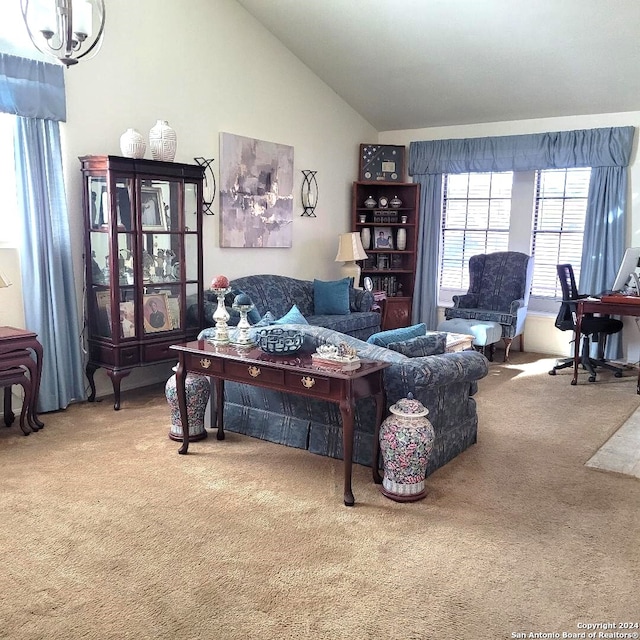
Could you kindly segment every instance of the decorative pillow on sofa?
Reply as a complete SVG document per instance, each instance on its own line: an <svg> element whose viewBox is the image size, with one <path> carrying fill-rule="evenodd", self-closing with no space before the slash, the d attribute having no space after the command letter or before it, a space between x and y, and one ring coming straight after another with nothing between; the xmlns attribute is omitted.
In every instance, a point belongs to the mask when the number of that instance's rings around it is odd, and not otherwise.
<svg viewBox="0 0 640 640"><path fill-rule="evenodd" d="M444 354L446 350L446 343L447 337L445 332L434 332L426 335L422 335L405 341L395 342L387 344L387 348L403 354L409 357L417 357Z"/></svg>
<svg viewBox="0 0 640 640"><path fill-rule="evenodd" d="M309 324L306 319L299 310L296 304L294 304L287 314L286 314L279 319L274 320L274 324Z"/></svg>
<svg viewBox="0 0 640 640"><path fill-rule="evenodd" d="M334 281L323 281L314 279L314 315L345 315L350 314L349 285L352 279L347 277L340 280Z"/></svg>
<svg viewBox="0 0 640 640"><path fill-rule="evenodd" d="M419 336L424 336L426 333L426 323L421 323L413 326L384 331L371 335L367 340L368 343L383 347L387 347L391 343L406 341Z"/></svg>

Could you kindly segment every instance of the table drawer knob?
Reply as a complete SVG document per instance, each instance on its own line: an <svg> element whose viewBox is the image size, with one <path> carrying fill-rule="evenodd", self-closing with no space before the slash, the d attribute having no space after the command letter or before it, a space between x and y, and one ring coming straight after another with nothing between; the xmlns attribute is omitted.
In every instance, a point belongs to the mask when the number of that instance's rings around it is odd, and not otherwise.
<svg viewBox="0 0 640 640"><path fill-rule="evenodd" d="M315 384L316 382L314 378L307 376L301 378L301 382L304 387L308 389L312 388Z"/></svg>
<svg viewBox="0 0 640 640"><path fill-rule="evenodd" d="M250 366L249 368L248 366L248 372L250 376L255 378L259 376L261 373L261 369L258 367L254 366Z"/></svg>
<svg viewBox="0 0 640 640"><path fill-rule="evenodd" d="M211 360L206 358L204 358L200 360L200 364L202 368L207 369L211 366Z"/></svg>

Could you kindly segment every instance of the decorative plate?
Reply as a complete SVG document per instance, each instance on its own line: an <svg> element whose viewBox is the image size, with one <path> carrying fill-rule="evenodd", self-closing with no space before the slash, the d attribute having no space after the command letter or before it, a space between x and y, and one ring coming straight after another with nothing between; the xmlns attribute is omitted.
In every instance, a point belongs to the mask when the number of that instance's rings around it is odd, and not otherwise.
<svg viewBox="0 0 640 640"><path fill-rule="evenodd" d="M304 335L299 331L290 329L272 328L267 328L259 331L256 337L258 347L267 353L274 354L291 354L297 352L301 347L304 341Z"/></svg>

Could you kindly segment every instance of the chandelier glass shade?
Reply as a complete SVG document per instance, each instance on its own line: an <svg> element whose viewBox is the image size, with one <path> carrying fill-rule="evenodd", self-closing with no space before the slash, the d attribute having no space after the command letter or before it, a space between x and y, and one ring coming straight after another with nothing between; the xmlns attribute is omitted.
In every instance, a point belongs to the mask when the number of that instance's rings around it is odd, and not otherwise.
<svg viewBox="0 0 640 640"><path fill-rule="evenodd" d="M74 65L82 58L90 54L95 55L99 50L102 43L105 21L105 13L104 0L21 0L22 15L30 38L36 48L43 53L54 57L67 67Z"/></svg>

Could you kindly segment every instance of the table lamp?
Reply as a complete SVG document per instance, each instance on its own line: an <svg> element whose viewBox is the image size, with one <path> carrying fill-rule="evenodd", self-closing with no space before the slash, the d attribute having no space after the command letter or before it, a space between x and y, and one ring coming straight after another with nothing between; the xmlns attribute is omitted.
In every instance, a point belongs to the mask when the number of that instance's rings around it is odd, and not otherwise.
<svg viewBox="0 0 640 640"><path fill-rule="evenodd" d="M339 246L337 255L335 259L336 262L345 262L341 268L344 277L353 277L354 288L360 288L360 283L361 267L355 262L359 260L364 260L368 258L362 244L360 234L356 232L350 232L339 235Z"/></svg>

